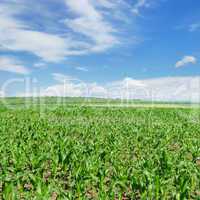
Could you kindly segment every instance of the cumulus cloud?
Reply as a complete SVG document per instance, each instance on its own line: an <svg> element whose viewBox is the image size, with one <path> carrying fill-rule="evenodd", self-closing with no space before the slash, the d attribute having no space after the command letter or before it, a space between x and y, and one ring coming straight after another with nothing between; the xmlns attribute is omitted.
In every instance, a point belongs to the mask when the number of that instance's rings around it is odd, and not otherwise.
<svg viewBox="0 0 200 200"><path fill-rule="evenodd" d="M17 59L13 57L2 57L1 55L0 60L0 70L3 71L15 73L20 74L26 75L29 74L30 71L22 64Z"/></svg>
<svg viewBox="0 0 200 200"><path fill-rule="evenodd" d="M197 60L194 56L185 56L175 64L175 68L176 67L178 68L184 66L188 64L196 64Z"/></svg>
<svg viewBox="0 0 200 200"><path fill-rule="evenodd" d="M75 78L71 78L69 75L58 74L54 77L57 83L41 90L37 96L47 96L70 97L94 97L110 99L120 99L124 101L132 99L138 99L152 101L181 101L196 102L200 102L200 76L194 77L168 77L138 80L129 77L121 80L110 82L103 84L85 82ZM65 79L68 81L62 81Z"/></svg>
<svg viewBox="0 0 200 200"><path fill-rule="evenodd" d="M50 96L69 97L92 97L107 98L107 91L105 87L97 84L98 83L88 83L81 81L76 81L72 80L74 81L68 81L47 87L46 89L41 92L40 96Z"/></svg>
<svg viewBox="0 0 200 200"><path fill-rule="evenodd" d="M188 102L198 101L199 103L200 97L200 77L166 77L162 78L159 78L146 80L144 81L147 87L146 88L147 91L151 93L152 99L163 101L190 101Z"/></svg>
<svg viewBox="0 0 200 200"><path fill-rule="evenodd" d="M3 97L5 97L5 95L3 91L0 91L0 98Z"/></svg>

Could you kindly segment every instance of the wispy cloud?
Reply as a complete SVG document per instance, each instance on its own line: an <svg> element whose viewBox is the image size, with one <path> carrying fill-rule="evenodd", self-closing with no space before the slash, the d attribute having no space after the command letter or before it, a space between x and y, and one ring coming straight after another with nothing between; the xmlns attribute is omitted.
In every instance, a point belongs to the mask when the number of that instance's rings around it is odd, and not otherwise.
<svg viewBox="0 0 200 200"><path fill-rule="evenodd" d="M71 19L67 18L65 21L66 26L73 30L73 31L82 35L86 37L90 40L92 41L91 51L102 51L114 46L115 45L119 42L119 39L114 35L117 31L112 25L109 21L107 21L103 15L95 6L98 3L93 1L87 0L81 0L77 1L71 0L65 0L66 4L69 9L75 16L75 18ZM110 5L107 1L97 1L102 5L106 6Z"/></svg>
<svg viewBox="0 0 200 200"><path fill-rule="evenodd" d="M189 26L189 30L190 32L194 32L198 30L200 30L200 23L194 23Z"/></svg>
<svg viewBox="0 0 200 200"><path fill-rule="evenodd" d="M41 2L34 2L34 5L30 8L30 2L25 0L17 1L8 1L4 0L0 2L0 50L3 50L22 53L28 53L38 57L45 62L60 62L66 59L67 57L101 52L105 52L109 49L120 45L125 41L122 35L126 32L123 25L120 24L121 20L127 21L129 17L128 16L133 13L132 9L138 12L143 7L148 7L149 4L147 0L140 0L135 4L134 8L124 0L72 0L52 1L52 3L59 7L62 7L62 12L57 14L53 13L51 7Z"/></svg>
<svg viewBox="0 0 200 200"><path fill-rule="evenodd" d="M132 12L136 15L140 15L140 10L143 8L147 8L151 5L150 4L149 0L137 0L137 1L132 10Z"/></svg>
<svg viewBox="0 0 200 200"><path fill-rule="evenodd" d="M78 80L78 79L72 76L67 75L59 73L52 73L52 76L55 81L63 83L64 82L66 82Z"/></svg>
<svg viewBox="0 0 200 200"><path fill-rule="evenodd" d="M110 8L108 9L112 8L116 8L116 3L120 3L120 1L116 0L92 0L95 5L95 2L97 6L105 7L106 8Z"/></svg>
<svg viewBox="0 0 200 200"><path fill-rule="evenodd" d="M26 75L30 73L30 72L23 64L13 57L2 57L1 55L0 60L0 71L4 71L20 74Z"/></svg>
<svg viewBox="0 0 200 200"><path fill-rule="evenodd" d="M66 12L59 20L56 15L55 18L50 21L58 21L54 25L54 30L63 30L51 33L44 30L51 30L51 28L40 29L38 25L33 24L33 21L27 21L26 18L22 17L25 13L28 17L29 5L25 0L22 4L17 4L15 1L11 2L6 1L0 2L0 48L8 51L23 52L28 52L48 62L57 62L61 61L67 57L72 56L86 54L93 52L101 52L113 47L120 43L120 38L116 35L120 31L120 27L114 27L112 21L108 19L104 13L105 9L112 11L113 7L119 9L119 7L115 7L120 2L116 1L100 0L96 1L92 0L80 0L76 1L72 0L65 0ZM40 9L40 18L38 22L45 28L49 24L46 20L47 16L43 17L41 11ZM71 18L68 11L70 11L74 18ZM54 18L54 13L51 13L51 18ZM64 20L65 26L61 25ZM42 11L47 14L47 10ZM47 5L44 9L48 9ZM33 7L34 10L36 6ZM37 2L34 3L37 5Z"/></svg>
<svg viewBox="0 0 200 200"><path fill-rule="evenodd" d="M85 67L76 67L77 70L86 72L90 71Z"/></svg>
<svg viewBox="0 0 200 200"><path fill-rule="evenodd" d="M31 25L28 24L16 17L19 16L23 13L23 10L19 7L15 5L9 4L0 4L0 39L1 49L4 49L10 51L28 52L33 54L41 58L46 61L54 62L59 61L63 59L68 55L74 55L83 53L75 48L80 49L84 44L80 42L76 42L69 37L65 38L58 35L34 30L32 30Z"/></svg>
<svg viewBox="0 0 200 200"><path fill-rule="evenodd" d="M47 67L47 64L43 62L37 62L39 63L35 63L33 66L36 68L42 69Z"/></svg>
<svg viewBox="0 0 200 200"><path fill-rule="evenodd" d="M194 56L184 56L182 59L177 62L176 61L175 67L177 68L182 67L189 64L196 64L197 60Z"/></svg>

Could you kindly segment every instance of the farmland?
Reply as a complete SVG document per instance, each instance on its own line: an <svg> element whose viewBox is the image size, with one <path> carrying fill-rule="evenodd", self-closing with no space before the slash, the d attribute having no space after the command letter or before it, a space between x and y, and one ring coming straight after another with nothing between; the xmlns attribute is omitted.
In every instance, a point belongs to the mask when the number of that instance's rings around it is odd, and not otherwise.
<svg viewBox="0 0 200 200"><path fill-rule="evenodd" d="M54 109L50 109L51 106L44 106L41 113L41 106L35 106L27 108L23 108L17 105L15 109L8 109L2 105L0 109L0 191L2 199L49 199L53 200L60 199L124 199L200 199L200 135L199 110L190 108L153 108L147 106L143 108L125 107L82 106L77 103L73 106L66 103L58 106Z"/></svg>

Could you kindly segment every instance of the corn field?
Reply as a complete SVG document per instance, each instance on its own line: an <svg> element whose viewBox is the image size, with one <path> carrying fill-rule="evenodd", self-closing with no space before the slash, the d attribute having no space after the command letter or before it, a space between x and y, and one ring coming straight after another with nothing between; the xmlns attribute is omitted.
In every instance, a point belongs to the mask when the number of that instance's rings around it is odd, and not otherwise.
<svg viewBox="0 0 200 200"><path fill-rule="evenodd" d="M38 108L18 109L11 110L4 108L0 108L0 199L10 200L15 199L48 199L52 200L61 199L78 199L82 200L91 199L113 200L146 199L152 200L163 199L200 199L200 124L197 117L200 111L196 110L195 121L192 117L191 109L181 108L116 108L77 106L61 106L54 110L45 109L42 116Z"/></svg>

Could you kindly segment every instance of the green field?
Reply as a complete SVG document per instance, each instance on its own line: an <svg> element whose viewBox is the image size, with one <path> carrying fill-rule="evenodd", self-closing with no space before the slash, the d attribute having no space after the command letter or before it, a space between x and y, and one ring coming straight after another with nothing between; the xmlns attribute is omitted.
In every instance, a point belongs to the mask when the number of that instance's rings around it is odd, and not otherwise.
<svg viewBox="0 0 200 200"><path fill-rule="evenodd" d="M115 200L120 199L124 200L133 199L200 199L200 124L199 119L200 111L189 108L149 108L103 107L81 106L77 104L73 106L65 104L53 109L49 106L44 106L41 112L41 106L30 108L8 109L2 105L0 110L0 196L5 200L16 199L49 199L53 200L60 199L102 199Z"/></svg>

